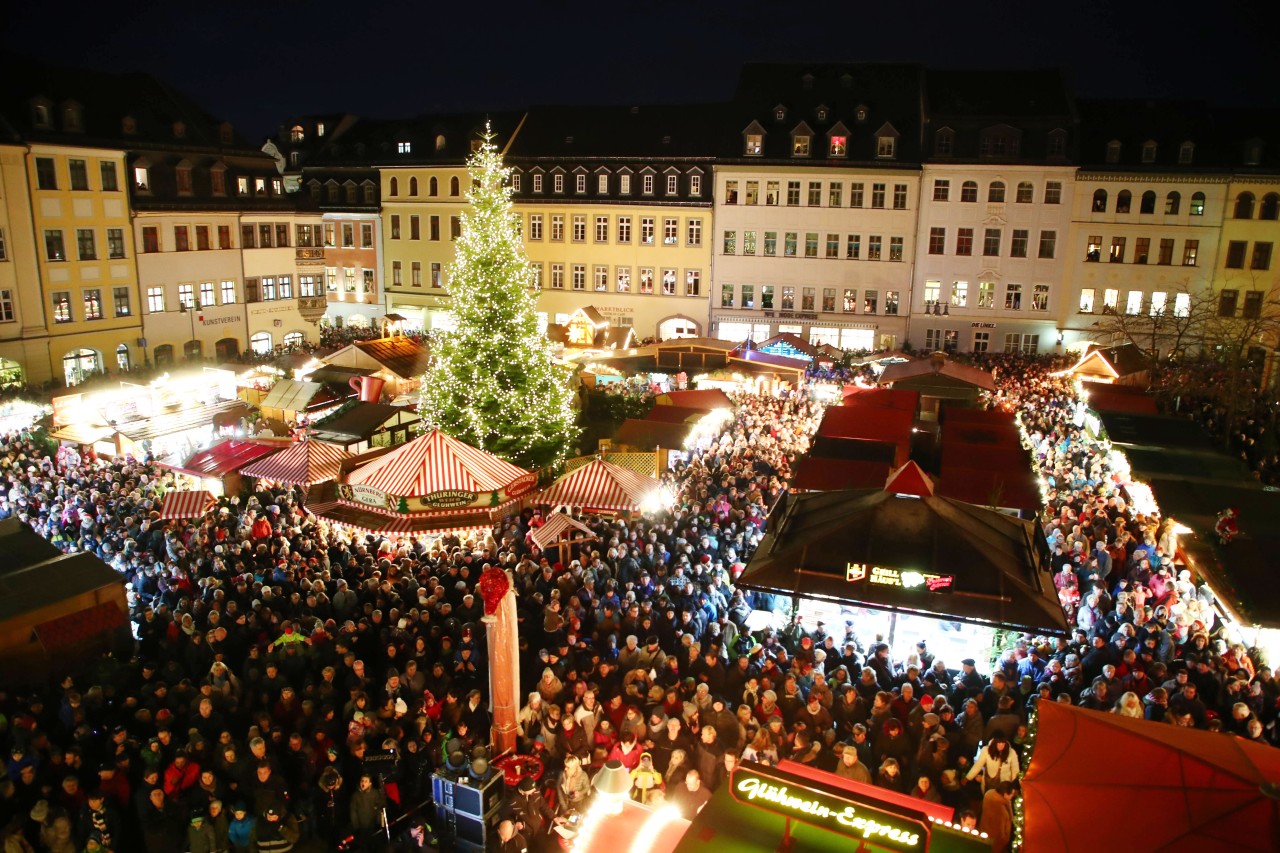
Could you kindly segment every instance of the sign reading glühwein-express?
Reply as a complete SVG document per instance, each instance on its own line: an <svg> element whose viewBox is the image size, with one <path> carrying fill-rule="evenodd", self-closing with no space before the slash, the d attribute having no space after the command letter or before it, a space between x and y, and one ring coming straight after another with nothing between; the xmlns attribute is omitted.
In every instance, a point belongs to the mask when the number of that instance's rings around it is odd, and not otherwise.
<svg viewBox="0 0 1280 853"><path fill-rule="evenodd" d="M907 817L896 815L851 799L845 799L807 785L778 771L763 772L761 765L739 766L732 775L731 790L733 797L739 802L811 824L851 838L867 840L881 846L904 851L924 850L928 841L928 830L925 824Z"/></svg>

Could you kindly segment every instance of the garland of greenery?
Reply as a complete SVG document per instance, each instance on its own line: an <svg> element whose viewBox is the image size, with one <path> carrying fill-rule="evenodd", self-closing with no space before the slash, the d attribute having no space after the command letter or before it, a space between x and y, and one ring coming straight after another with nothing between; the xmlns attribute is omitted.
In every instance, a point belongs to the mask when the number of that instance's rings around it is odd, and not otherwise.
<svg viewBox="0 0 1280 853"><path fill-rule="evenodd" d="M1016 852L1023 850L1025 823L1024 797L1021 791L1021 784L1029 768L1031 757L1034 750L1038 726L1038 709L1034 705L1029 712L1027 726L1027 738L1021 748L1019 782L1019 792L1015 797L1012 804L1013 820L1013 827L1012 850Z"/></svg>

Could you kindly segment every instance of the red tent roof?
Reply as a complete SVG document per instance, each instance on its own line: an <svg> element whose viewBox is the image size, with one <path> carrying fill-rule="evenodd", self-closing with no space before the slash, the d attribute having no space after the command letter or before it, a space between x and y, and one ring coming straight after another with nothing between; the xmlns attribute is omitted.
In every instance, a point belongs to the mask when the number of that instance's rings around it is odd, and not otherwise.
<svg viewBox="0 0 1280 853"><path fill-rule="evenodd" d="M1043 504L1038 484L1028 467L1025 473L956 466L951 468L944 467L937 482L937 495L979 506L1023 510L1039 509Z"/></svg>
<svg viewBox="0 0 1280 853"><path fill-rule="evenodd" d="M821 458L809 456L802 459L797 464L792 484L793 488L801 490L828 491L843 489L857 489L878 488L885 482L891 470L889 462L860 460Z"/></svg>
<svg viewBox="0 0 1280 853"><path fill-rule="evenodd" d="M1022 448L1021 434L1015 426L998 424L964 423L954 423L946 420L941 426L941 441L944 448L949 444L994 446Z"/></svg>
<svg viewBox="0 0 1280 853"><path fill-rule="evenodd" d="M843 389L843 406L872 407L898 409L915 413L919 406L919 392L911 389L867 388L855 385L845 385Z"/></svg>
<svg viewBox="0 0 1280 853"><path fill-rule="evenodd" d="M351 456L344 449L319 441L305 441L293 444L287 449L269 458L258 461L241 469L241 474L295 485L312 485L337 478L343 460Z"/></svg>
<svg viewBox="0 0 1280 853"><path fill-rule="evenodd" d="M655 479L600 459L595 460L561 477L539 496L539 501L552 506L565 505L612 511L637 511L657 491L660 483Z"/></svg>
<svg viewBox="0 0 1280 853"><path fill-rule="evenodd" d="M1084 382L1083 386L1088 398L1088 406L1098 412L1114 412L1128 414L1159 414L1155 399L1145 393L1145 389L1135 386L1129 386L1092 382Z"/></svg>
<svg viewBox="0 0 1280 853"><path fill-rule="evenodd" d="M955 425L962 424L1004 424L1016 429L1014 414L1001 408L983 409L977 409L958 406L949 406L943 408L940 414L940 421L944 427L950 424Z"/></svg>
<svg viewBox="0 0 1280 853"><path fill-rule="evenodd" d="M433 430L352 471L348 476L348 483L366 485L394 495L409 496L425 495L442 490L459 490L480 493L502 489L529 472L493 455Z"/></svg>
<svg viewBox="0 0 1280 853"><path fill-rule="evenodd" d="M818 429L817 436L858 439L891 443L897 448L896 465L904 464L910 453L911 433L914 421L914 412L885 408L870 408L854 406L829 406Z"/></svg>
<svg viewBox="0 0 1280 853"><path fill-rule="evenodd" d="M217 478L236 471L255 461L278 451L288 445L284 443L272 444L231 440L224 440L194 454L181 465L167 465L166 467L197 477Z"/></svg>
<svg viewBox="0 0 1280 853"><path fill-rule="evenodd" d="M1273 787L1280 781L1280 749L1252 743L1230 735L1170 726L1056 703L1040 703L1038 731L1028 771L1022 782L1025 818L1024 849L1038 853L1109 849L1165 851L1271 851L1280 849L1280 802ZM1107 840L1102 843L1097 818L1115 816L1105 831Z"/></svg>
<svg viewBox="0 0 1280 853"><path fill-rule="evenodd" d="M201 517L215 505L216 500L209 491L172 491L165 494L162 501L161 520L196 518Z"/></svg>
<svg viewBox="0 0 1280 853"><path fill-rule="evenodd" d="M934 495L934 483L920 468L917 463L909 460L891 474L885 485L884 490L894 494L905 494L920 497L926 497Z"/></svg>

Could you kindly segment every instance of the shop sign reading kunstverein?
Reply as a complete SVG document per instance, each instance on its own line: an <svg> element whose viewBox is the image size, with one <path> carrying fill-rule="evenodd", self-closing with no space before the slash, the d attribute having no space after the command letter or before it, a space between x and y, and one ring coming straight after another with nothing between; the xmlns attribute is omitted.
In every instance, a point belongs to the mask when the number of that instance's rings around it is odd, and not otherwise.
<svg viewBox="0 0 1280 853"><path fill-rule="evenodd" d="M904 851L922 850L927 843L927 828L920 822L857 802L840 798L820 790L808 787L780 774L776 776L741 766L733 772L731 794L739 802L818 826L847 837L871 841L878 845Z"/></svg>

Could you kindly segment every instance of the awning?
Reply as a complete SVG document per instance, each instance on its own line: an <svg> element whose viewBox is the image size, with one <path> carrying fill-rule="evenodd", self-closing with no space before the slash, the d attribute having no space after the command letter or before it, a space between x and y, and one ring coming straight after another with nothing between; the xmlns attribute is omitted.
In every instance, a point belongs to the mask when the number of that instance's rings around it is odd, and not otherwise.
<svg viewBox="0 0 1280 853"><path fill-rule="evenodd" d="M34 629L38 639L48 652L72 646L99 635L113 630L125 624L126 620L124 614L115 602L105 602L81 611L69 614L38 624Z"/></svg>
<svg viewBox="0 0 1280 853"><path fill-rule="evenodd" d="M564 539L574 539L576 533L582 533L582 537L576 537L578 541L585 541L591 539L598 539L595 533L587 526L567 513L560 512L551 514L544 524L532 530L529 537L540 549L544 550Z"/></svg>
<svg viewBox="0 0 1280 853"><path fill-rule="evenodd" d="M564 505L599 510L637 512L653 497L659 488L657 480L597 458L584 466L561 477L540 495L539 502L554 507Z"/></svg>
<svg viewBox="0 0 1280 853"><path fill-rule="evenodd" d="M304 411L312 399L322 388L321 383L283 379L277 381L258 406L263 409L275 409L294 412Z"/></svg>
<svg viewBox="0 0 1280 853"><path fill-rule="evenodd" d="M343 460L350 456L347 452L335 446L317 441L305 441L288 446L286 450L243 467L240 472L245 475L293 485L311 485L336 479Z"/></svg>
<svg viewBox="0 0 1280 853"><path fill-rule="evenodd" d="M239 471L242 467L286 448L288 443L268 444L235 440L225 440L203 450L197 452L180 465L161 463L164 467L199 478L221 478L227 474Z"/></svg>
<svg viewBox="0 0 1280 853"><path fill-rule="evenodd" d="M160 518L163 520L196 518L205 515L216 503L216 499L207 491L186 491L170 492L165 495L163 499Z"/></svg>
<svg viewBox="0 0 1280 853"><path fill-rule="evenodd" d="M397 496L415 496L450 490L484 493L503 489L530 473L493 455L433 430L397 448L349 474L348 483L368 486Z"/></svg>
<svg viewBox="0 0 1280 853"><path fill-rule="evenodd" d="M101 440L108 438L113 435L113 430L104 426L93 426L81 424L69 424L50 434L51 438L60 441L66 441L86 445L91 445Z"/></svg>

